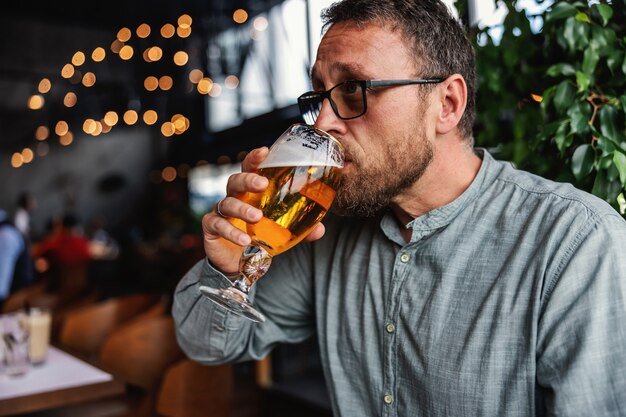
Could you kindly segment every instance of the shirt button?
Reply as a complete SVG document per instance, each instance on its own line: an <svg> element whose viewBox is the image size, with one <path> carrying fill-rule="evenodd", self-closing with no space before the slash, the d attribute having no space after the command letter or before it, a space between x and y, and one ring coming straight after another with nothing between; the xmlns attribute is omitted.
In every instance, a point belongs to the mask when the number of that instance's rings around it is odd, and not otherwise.
<svg viewBox="0 0 626 417"><path fill-rule="evenodd" d="M387 394L383 397L383 401L388 405L392 404L394 400L393 396L389 394Z"/></svg>
<svg viewBox="0 0 626 417"><path fill-rule="evenodd" d="M395 331L395 325L392 323L388 323L385 328L388 333L394 333Z"/></svg>
<svg viewBox="0 0 626 417"><path fill-rule="evenodd" d="M406 263L410 260L410 255L407 253L405 252L401 254L400 258L401 262Z"/></svg>

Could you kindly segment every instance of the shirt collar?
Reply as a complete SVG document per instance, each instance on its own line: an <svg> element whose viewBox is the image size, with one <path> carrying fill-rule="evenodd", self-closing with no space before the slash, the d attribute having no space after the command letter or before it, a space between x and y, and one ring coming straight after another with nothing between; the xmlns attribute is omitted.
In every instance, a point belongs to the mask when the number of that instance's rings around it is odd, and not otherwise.
<svg viewBox="0 0 626 417"><path fill-rule="evenodd" d="M454 218L474 201L493 180L497 175L498 169L498 165L486 149L478 148L474 151L483 161L479 170L476 176L468 188L458 197L453 201L445 205L432 210L410 221L405 227L413 229L411 243L418 240L451 223ZM398 223L391 210L388 210L381 220L381 228L387 237L391 240L403 246L406 244L401 235Z"/></svg>

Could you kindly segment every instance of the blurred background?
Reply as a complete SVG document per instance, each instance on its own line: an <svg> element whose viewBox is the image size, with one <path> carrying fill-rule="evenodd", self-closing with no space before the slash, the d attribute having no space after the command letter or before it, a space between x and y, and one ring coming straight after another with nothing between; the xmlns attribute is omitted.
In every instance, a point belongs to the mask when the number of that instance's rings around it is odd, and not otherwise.
<svg viewBox="0 0 626 417"><path fill-rule="evenodd" d="M88 3L77 0L2 2L0 8L0 222L12 221L24 235L35 268L29 280L12 287L4 312L38 304L53 310L53 343L120 374L121 378L151 394L150 412L154 412L154 399L168 367L184 357L176 347L169 312L172 290L185 272L203 256L199 219L223 196L227 177L239 169L239 163L251 149L272 143L290 124L300 121L295 98L311 88L307 75L321 37L320 11L333 0L112 0ZM626 0L576 2L540 0L448 0L451 10L466 26L476 47L478 67L477 145L486 147L498 158L550 178L570 182L597 195L625 213L626 203L623 193L626 182L626 57ZM322 415L330 413L314 340L298 347L279 347L271 360L256 364L244 364L230 370L252 406L239 408L237 415ZM148 382L123 373L132 367L106 362L117 355L104 347L116 340L132 341L129 324L139 316L166 321L167 332L159 333L155 343L162 343L160 365L149 364L155 376ZM76 315L106 314L108 325L99 330L92 325L76 326ZM139 295L147 298L131 299L135 309L105 303ZM99 332L97 336L84 336L81 331ZM259 396L256 387L264 387L264 396ZM143 321L140 330L151 328Z"/></svg>

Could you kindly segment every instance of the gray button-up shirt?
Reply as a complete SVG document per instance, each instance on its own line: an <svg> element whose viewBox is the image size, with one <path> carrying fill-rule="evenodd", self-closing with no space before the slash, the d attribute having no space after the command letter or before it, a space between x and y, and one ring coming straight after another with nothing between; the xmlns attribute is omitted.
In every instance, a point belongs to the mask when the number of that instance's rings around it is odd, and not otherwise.
<svg viewBox="0 0 626 417"><path fill-rule="evenodd" d="M317 332L325 375L335 416L527 416L548 415L571 416L626 416L626 222L607 204L568 185L554 183L515 169L479 150L484 162L472 185L455 201L411 221L412 241L404 242L395 218L389 213L377 219L326 218L326 237L316 242L299 245L274 259L270 272L255 285L255 304L269 320L259 325L227 313L199 295L198 285L227 286L228 280L203 260L179 282L173 308L179 342L190 357L208 363L261 358L280 342L298 342Z"/></svg>

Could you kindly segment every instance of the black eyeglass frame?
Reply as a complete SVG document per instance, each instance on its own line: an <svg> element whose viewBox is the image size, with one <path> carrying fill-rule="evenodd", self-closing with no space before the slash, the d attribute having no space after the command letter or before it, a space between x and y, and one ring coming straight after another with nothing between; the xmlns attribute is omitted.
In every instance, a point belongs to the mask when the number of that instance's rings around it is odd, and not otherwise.
<svg viewBox="0 0 626 417"><path fill-rule="evenodd" d="M406 79L384 80L348 80L338 84L325 91L320 92L316 91L310 91L303 94L297 99L302 117L305 118L305 113L309 113L313 107L309 104L305 103L305 100L311 100L315 97L319 97L318 101L319 109L318 113L315 117L316 120L321 110L321 104L327 98L336 116L343 120L351 120L363 116L367 111L367 106L366 89L370 88L387 87L422 84L435 84L443 82L446 78L428 78L426 79ZM340 115L336 104L331 97L331 92L335 89L347 83L357 83L361 88L363 103L363 112L355 116L345 117Z"/></svg>

